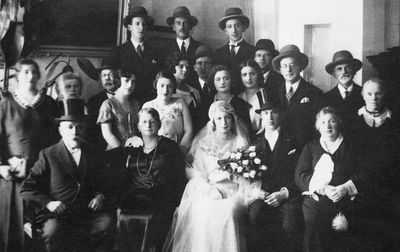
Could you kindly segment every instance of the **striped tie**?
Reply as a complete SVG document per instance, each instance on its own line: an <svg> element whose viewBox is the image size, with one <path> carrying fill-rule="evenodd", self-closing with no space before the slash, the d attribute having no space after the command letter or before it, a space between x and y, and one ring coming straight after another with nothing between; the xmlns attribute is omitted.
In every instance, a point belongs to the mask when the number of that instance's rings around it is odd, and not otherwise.
<svg viewBox="0 0 400 252"><path fill-rule="evenodd" d="M287 99L289 105L290 103L294 93L293 91L293 87L291 85L290 88L287 94L286 93L286 97Z"/></svg>

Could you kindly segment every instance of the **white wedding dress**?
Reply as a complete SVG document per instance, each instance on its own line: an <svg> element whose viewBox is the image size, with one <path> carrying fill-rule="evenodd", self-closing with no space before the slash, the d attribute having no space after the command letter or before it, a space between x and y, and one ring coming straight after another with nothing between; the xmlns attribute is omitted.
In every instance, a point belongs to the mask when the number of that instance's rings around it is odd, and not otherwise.
<svg viewBox="0 0 400 252"><path fill-rule="evenodd" d="M243 148L247 146L247 139L244 137L236 136L222 144L215 143L213 133L205 133L196 137L187 158L188 163L186 169L189 180L184 192L179 208L176 210L171 231L164 247L164 251L183 252L224 252L246 251L245 234L245 214L247 210L247 206L254 200L253 193L254 188L260 189L260 183L250 183L242 178L233 182L227 179L223 179L224 173L218 170L218 166L217 162L227 152L235 151L239 148ZM210 182L215 180L218 176L220 182Z"/></svg>

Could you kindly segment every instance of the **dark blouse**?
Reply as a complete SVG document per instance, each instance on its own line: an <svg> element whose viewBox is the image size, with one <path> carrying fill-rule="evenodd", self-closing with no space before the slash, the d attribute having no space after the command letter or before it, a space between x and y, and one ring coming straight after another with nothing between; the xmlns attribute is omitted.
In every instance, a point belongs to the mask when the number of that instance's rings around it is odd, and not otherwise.
<svg viewBox="0 0 400 252"><path fill-rule="evenodd" d="M32 161L36 160L40 151L46 147L54 143L56 136L56 127L54 121L56 115L57 103L50 97L45 95L37 102L33 108L29 107L25 108L16 102L12 95L7 95L0 103L0 162L5 162L11 157L15 156L25 158Z"/></svg>

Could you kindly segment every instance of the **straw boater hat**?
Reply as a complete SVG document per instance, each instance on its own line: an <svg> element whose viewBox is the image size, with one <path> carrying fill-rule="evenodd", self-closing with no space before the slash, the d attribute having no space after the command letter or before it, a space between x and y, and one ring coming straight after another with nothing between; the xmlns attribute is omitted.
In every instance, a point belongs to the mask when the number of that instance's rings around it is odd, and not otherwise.
<svg viewBox="0 0 400 252"><path fill-rule="evenodd" d="M340 64L344 64L346 63L351 65L355 73L360 70L362 66L362 62L360 60L353 58L353 56L350 52L346 50L342 50L335 53L333 56L332 62L328 63L325 68L328 73L331 74L336 66Z"/></svg>
<svg viewBox="0 0 400 252"><path fill-rule="evenodd" d="M123 18L123 25L127 28L129 24L131 24L132 19L135 17L141 17L145 19L147 25L149 26L153 26L154 24L154 19L150 16L149 16L147 11L144 7L138 6L140 7L133 7L129 10L129 14Z"/></svg>
<svg viewBox="0 0 400 252"><path fill-rule="evenodd" d="M64 121L85 121L89 118L88 117L84 112L84 104L85 104L84 100L80 99L68 99L63 101L64 109L64 115L58 118L55 118L55 121L59 122Z"/></svg>
<svg viewBox="0 0 400 252"><path fill-rule="evenodd" d="M274 70L279 71L280 69L280 61L284 58L290 57L296 59L300 65L302 70L307 67L308 63L308 58L305 54L301 53L299 49L296 45L290 44L285 46L284 46L280 51L279 55L275 57L272 61L272 63Z"/></svg>
<svg viewBox="0 0 400 252"><path fill-rule="evenodd" d="M166 21L169 26L171 26L174 22L175 18L179 17L182 18L187 18L187 19L190 23L192 27L197 25L198 23L198 22L197 18L191 15L189 9L185 6L178 6L174 11L173 15L172 16L167 18Z"/></svg>
<svg viewBox="0 0 400 252"><path fill-rule="evenodd" d="M225 12L225 16L219 20L219 25L220 29L225 30L225 26L227 21L231 19L238 19L243 25L246 29L249 27L250 21L248 17L244 15L241 9L236 7L231 7L233 8L228 8Z"/></svg>
<svg viewBox="0 0 400 252"><path fill-rule="evenodd" d="M259 39L255 46L256 47L256 51L259 50L265 50L271 52L273 55L273 57L277 57L275 56L279 55L279 51L275 49L275 46L273 42L269 39Z"/></svg>

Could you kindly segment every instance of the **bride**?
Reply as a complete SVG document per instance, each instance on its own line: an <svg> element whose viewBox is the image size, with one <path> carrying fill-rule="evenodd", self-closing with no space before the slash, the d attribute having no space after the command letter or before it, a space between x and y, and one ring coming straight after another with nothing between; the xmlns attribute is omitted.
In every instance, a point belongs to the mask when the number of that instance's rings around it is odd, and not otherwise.
<svg viewBox="0 0 400 252"><path fill-rule="evenodd" d="M189 181L186 187L179 207L175 213L174 220L170 235L163 250L178 252L201 251L246 251L246 245L244 239L244 215L249 204L257 198L260 187L260 183L251 183L241 177L233 181L229 179L229 174L218 169L217 161L229 152L248 147L248 135L243 123L237 119L233 108L227 101L217 101L211 105L208 113L210 120L194 139L192 146L187 156L187 163L186 170Z"/></svg>

